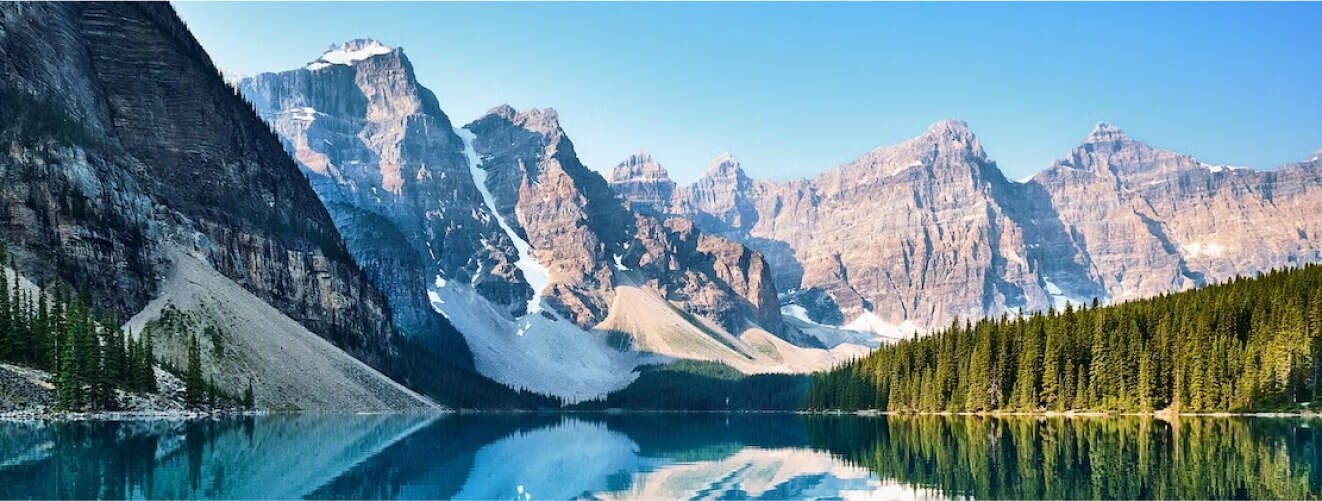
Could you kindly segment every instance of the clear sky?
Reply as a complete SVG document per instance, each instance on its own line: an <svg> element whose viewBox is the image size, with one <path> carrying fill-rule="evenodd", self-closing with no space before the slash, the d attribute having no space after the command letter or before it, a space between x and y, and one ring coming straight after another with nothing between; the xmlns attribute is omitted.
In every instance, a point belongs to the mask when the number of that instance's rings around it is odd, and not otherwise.
<svg viewBox="0 0 1322 501"><path fill-rule="evenodd" d="M732 152L754 178L803 178L847 161L874 147L899 142L946 118L963 118L1010 179L1031 175L1079 144L1097 121L1109 121L1149 144L1197 155L1202 161L1265 168L1305 159L1322 147L1322 4L1140 4L582 3L566 4L370 3L175 3L177 10L220 67L247 74L296 68L318 57L328 44L367 36L404 49L423 84L431 89L456 125L463 125L496 105L555 108L585 164L606 171L632 152L647 149L682 184L696 179L715 155Z"/></svg>

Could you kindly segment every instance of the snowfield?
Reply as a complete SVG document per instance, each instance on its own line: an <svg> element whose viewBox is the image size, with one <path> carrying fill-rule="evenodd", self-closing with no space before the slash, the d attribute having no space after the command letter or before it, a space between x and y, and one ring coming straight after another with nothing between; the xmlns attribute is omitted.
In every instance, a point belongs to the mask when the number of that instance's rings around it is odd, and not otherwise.
<svg viewBox="0 0 1322 501"><path fill-rule="evenodd" d="M924 329L907 319L898 325L892 324L882 319L871 311L866 311L842 327L843 329L864 332L873 332L883 337L897 340L910 338Z"/></svg>
<svg viewBox="0 0 1322 501"><path fill-rule="evenodd" d="M562 397L571 403L594 398L626 386L637 377L633 370L646 357L634 352L621 352L606 345L604 335L581 329L569 321L554 316L550 312L531 314L515 319L483 298L465 284L439 281L442 286L432 286L428 292L433 309L446 316L463 335L473 353L476 368L480 373L509 386Z"/></svg>

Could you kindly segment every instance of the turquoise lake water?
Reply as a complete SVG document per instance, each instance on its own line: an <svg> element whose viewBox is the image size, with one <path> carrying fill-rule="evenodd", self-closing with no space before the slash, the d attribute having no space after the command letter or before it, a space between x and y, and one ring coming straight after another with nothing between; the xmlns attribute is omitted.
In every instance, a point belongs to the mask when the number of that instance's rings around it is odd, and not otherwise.
<svg viewBox="0 0 1322 501"><path fill-rule="evenodd" d="M1134 417L1070 418L940 416L902 417L806 416L782 414L480 414L472 415L285 415L204 420L146 420L99 422L0 422L0 498L329 499L898 499L986 498L1121 499L1148 498L1317 498L1322 490L1321 421L1278 418L1186 418L1170 421Z"/></svg>

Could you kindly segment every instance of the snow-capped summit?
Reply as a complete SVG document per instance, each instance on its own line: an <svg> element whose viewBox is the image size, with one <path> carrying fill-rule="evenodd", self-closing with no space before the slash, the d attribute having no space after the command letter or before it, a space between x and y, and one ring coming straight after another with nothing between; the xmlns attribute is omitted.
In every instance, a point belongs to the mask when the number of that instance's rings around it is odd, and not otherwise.
<svg viewBox="0 0 1322 501"><path fill-rule="evenodd" d="M387 54L395 50L374 39L365 38L351 40L343 43L330 45L318 59L308 64L307 69L315 71L333 65L350 65L355 62L367 59L373 56Z"/></svg>

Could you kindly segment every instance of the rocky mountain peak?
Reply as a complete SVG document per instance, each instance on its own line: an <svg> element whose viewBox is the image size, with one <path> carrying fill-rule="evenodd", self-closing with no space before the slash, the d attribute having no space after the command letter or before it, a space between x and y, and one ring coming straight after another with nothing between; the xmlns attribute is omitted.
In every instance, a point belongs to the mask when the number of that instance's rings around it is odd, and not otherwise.
<svg viewBox="0 0 1322 501"><path fill-rule="evenodd" d="M335 65L352 65L356 62L380 55L388 54L396 50L376 40L368 38L360 38L328 46L320 57L307 65L307 69L314 71Z"/></svg>
<svg viewBox="0 0 1322 501"><path fill-rule="evenodd" d="M621 161L611 172L608 181L618 196L631 203L634 209L646 213L663 212L670 202L677 186L670 178L667 171L646 152L641 151Z"/></svg>
<svg viewBox="0 0 1322 501"><path fill-rule="evenodd" d="M953 135L972 136L973 134L967 123L962 120L953 118L938 121L932 124L925 132L926 135Z"/></svg>
<svg viewBox="0 0 1322 501"><path fill-rule="evenodd" d="M739 161L731 154L727 152L721 154L714 158L705 172L703 178L714 180L729 180L736 181L742 179L747 179Z"/></svg>
<svg viewBox="0 0 1322 501"><path fill-rule="evenodd" d="M555 109L550 107L539 109L533 108L520 112L506 104L492 109L488 114L495 114L510 121L515 125L530 131L549 136L555 133L562 132L558 119L558 113Z"/></svg>
<svg viewBox="0 0 1322 501"><path fill-rule="evenodd" d="M819 176L823 182L852 184L873 182L919 167L933 167L943 171L958 166L975 166L988 161L978 139L965 122L954 119L935 122L922 134L898 144L878 147L865 153L853 161L834 171L829 171Z"/></svg>
<svg viewBox="0 0 1322 501"><path fill-rule="evenodd" d="M956 150L963 149L974 152L976 156L983 157L982 149L977 137L964 121L956 119L949 119L935 122L922 135L915 139L918 143L926 145L935 145L943 149Z"/></svg>
<svg viewBox="0 0 1322 501"><path fill-rule="evenodd" d="M507 119L508 120L513 120L514 116L517 115L517 111L513 107L508 104L502 104L488 110L484 115L492 115Z"/></svg>
<svg viewBox="0 0 1322 501"><path fill-rule="evenodd" d="M613 183L622 182L667 182L671 181L665 168L658 163L646 151L641 151L628 157L617 165L610 174L609 181Z"/></svg>
<svg viewBox="0 0 1322 501"><path fill-rule="evenodd" d="M1131 139L1119 128L1113 125L1103 121L1096 124L1085 141L1085 144L1109 144L1125 142Z"/></svg>

